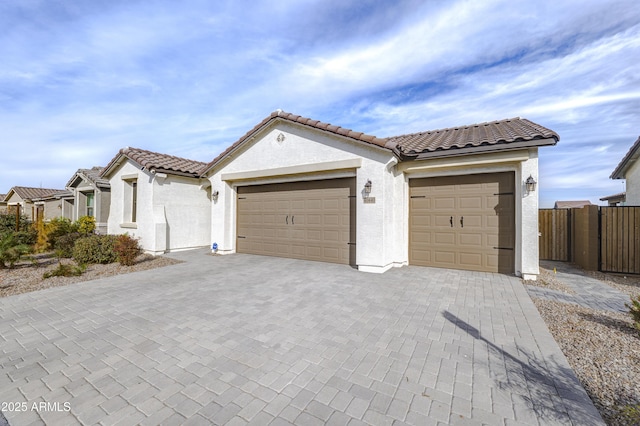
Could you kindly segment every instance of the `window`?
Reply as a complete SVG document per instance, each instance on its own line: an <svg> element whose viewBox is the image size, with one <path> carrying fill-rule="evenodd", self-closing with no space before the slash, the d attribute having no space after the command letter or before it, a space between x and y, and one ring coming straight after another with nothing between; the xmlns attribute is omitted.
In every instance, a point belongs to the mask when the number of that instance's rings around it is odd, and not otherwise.
<svg viewBox="0 0 640 426"><path fill-rule="evenodd" d="M89 216L94 216L94 193L87 193L86 196L86 215Z"/></svg>
<svg viewBox="0 0 640 426"><path fill-rule="evenodd" d="M137 180L133 180L135 181L131 181L132 196L131 201L132 199L131 207L132 205L131 218L131 222L134 223L136 222L137 210Z"/></svg>

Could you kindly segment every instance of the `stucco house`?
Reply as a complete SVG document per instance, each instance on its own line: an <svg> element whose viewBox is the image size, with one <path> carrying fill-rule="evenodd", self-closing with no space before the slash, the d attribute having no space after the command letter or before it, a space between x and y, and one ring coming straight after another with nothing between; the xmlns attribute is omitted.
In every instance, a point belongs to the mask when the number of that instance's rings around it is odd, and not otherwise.
<svg viewBox="0 0 640 426"><path fill-rule="evenodd" d="M70 219L75 220L83 216L91 216L95 218L96 224L96 231L103 234L107 232L107 223L110 209L111 191L110 184L108 180L99 176L105 168L96 166L89 169L78 169L66 184L66 188L72 193L71 214Z"/></svg>
<svg viewBox="0 0 640 426"><path fill-rule="evenodd" d="M58 192L53 193L40 197L32 199L33 203L35 206L36 214L40 214L44 221L47 222L55 218L62 217L66 217L71 218L67 216L70 211L67 207L70 200L73 201L73 194L69 191L63 190Z"/></svg>
<svg viewBox="0 0 640 426"><path fill-rule="evenodd" d="M611 179L626 179L626 184L625 205L630 206L640 206L640 162L637 161L640 156L640 136L638 138L610 176Z"/></svg>
<svg viewBox="0 0 640 426"><path fill-rule="evenodd" d="M209 246L210 236L211 195L207 185L203 185L199 175L206 163L140 149L127 147L120 150L98 176L108 181L111 189L110 209L107 224L108 234L127 234L140 239L140 243L144 250L153 254L158 254L178 250Z"/></svg>
<svg viewBox="0 0 640 426"><path fill-rule="evenodd" d="M516 118L384 138L380 138L278 110L268 116L202 169L201 176L209 180L211 241L221 254L239 252L343 263L367 272L383 272L392 267L416 265L508 273L532 279L538 275L538 152L538 147L555 145L560 138L555 132L523 118ZM122 175L147 173L132 165ZM126 182L126 178L113 176L111 182L118 181ZM154 181L150 173L144 180Z"/></svg>
<svg viewBox="0 0 640 426"><path fill-rule="evenodd" d="M4 200L7 204L7 210L15 212L16 205L20 207L20 213L25 215L32 220L36 220L38 208L43 212L45 220L49 220L62 215L61 211L61 201L55 197L68 194L66 190L58 189L37 188L18 186L13 186L5 196Z"/></svg>

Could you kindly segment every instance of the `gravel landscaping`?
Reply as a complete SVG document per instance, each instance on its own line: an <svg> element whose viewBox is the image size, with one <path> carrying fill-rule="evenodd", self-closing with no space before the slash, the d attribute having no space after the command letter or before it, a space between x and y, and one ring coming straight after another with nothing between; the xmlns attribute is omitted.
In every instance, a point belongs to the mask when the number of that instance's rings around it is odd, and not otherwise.
<svg viewBox="0 0 640 426"><path fill-rule="evenodd" d="M54 269L58 266L58 260L50 254L35 255L32 261L23 261L17 264L11 269L0 269L0 297L4 297L54 287L62 286L74 283L93 280L106 277L167 266L182 262L177 260L162 256L154 256L143 254L136 259L135 266L123 266L118 263L88 265L84 273L80 276L64 277L53 277L43 280L43 274ZM61 263L75 265L74 261L62 258Z"/></svg>
<svg viewBox="0 0 640 426"><path fill-rule="evenodd" d="M634 328L630 314L595 310L580 306L542 299L534 298L533 300L554 338L561 348L578 377L607 424L614 425L640 425L640 331ZM617 275L597 273L588 274L627 294L634 295L640 294L640 277L625 278ZM559 289L563 286L554 276L553 271L542 270L537 285Z"/></svg>

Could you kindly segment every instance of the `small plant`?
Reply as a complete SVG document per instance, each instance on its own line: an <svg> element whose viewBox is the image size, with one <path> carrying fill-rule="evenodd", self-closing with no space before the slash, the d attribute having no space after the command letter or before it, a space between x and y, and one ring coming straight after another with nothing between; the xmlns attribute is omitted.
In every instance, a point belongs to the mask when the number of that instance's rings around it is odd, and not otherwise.
<svg viewBox="0 0 640 426"><path fill-rule="evenodd" d="M31 252L31 246L24 244L17 238L15 233L11 232L5 232L4 234L0 234L0 269L11 268L24 256Z"/></svg>
<svg viewBox="0 0 640 426"><path fill-rule="evenodd" d="M84 234L91 234L95 231L96 225L94 216L82 216L74 223L77 227L77 232Z"/></svg>
<svg viewBox="0 0 640 426"><path fill-rule="evenodd" d="M80 264L108 264L116 261L118 257L114 249L117 236L111 235L94 235L96 234L77 239L73 249L73 258Z"/></svg>
<svg viewBox="0 0 640 426"><path fill-rule="evenodd" d="M634 321L634 327L638 330L640 331L640 296L639 296L635 298L636 299L631 298L631 304L625 304L626 307L629 308L629 312L631 315Z"/></svg>
<svg viewBox="0 0 640 426"><path fill-rule="evenodd" d="M69 258L73 257L73 251L75 244L75 242L83 236L80 232L74 232L58 237L54 244L54 248L57 258Z"/></svg>
<svg viewBox="0 0 640 426"><path fill-rule="evenodd" d="M122 234L117 237L114 249L117 254L120 264L126 266L131 266L135 264L135 260L142 252L142 248L140 247L138 239L134 239L127 234Z"/></svg>
<svg viewBox="0 0 640 426"><path fill-rule="evenodd" d="M64 264L60 263L56 269L46 272L42 275L44 279L59 276L65 277L78 276L82 275L86 269L86 265L77 266L69 264Z"/></svg>

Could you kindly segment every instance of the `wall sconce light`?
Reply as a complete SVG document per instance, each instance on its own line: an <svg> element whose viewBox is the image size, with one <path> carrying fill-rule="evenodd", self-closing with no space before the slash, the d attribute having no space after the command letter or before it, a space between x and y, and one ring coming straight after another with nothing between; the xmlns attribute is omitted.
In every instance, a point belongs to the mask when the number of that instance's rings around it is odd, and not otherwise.
<svg viewBox="0 0 640 426"><path fill-rule="evenodd" d="M219 195L219 191L218 190L214 190L212 193L212 199L215 201L217 201Z"/></svg>
<svg viewBox="0 0 640 426"><path fill-rule="evenodd" d="M364 193L367 197L371 192L372 186L372 182L369 180L368 179L364 186Z"/></svg>
<svg viewBox="0 0 640 426"><path fill-rule="evenodd" d="M525 184L527 192L528 193L535 191L537 182L536 182L534 178L531 175L526 179Z"/></svg>

